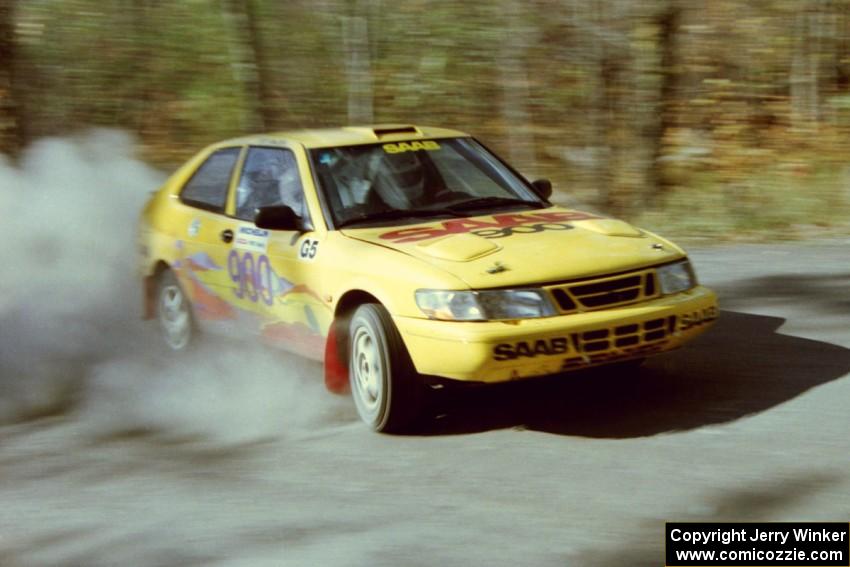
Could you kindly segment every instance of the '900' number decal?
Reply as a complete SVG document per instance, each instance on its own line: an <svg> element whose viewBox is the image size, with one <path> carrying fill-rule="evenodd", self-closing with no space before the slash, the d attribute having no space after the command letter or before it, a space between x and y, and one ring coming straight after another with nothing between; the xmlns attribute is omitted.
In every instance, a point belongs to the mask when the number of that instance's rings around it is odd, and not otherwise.
<svg viewBox="0 0 850 567"><path fill-rule="evenodd" d="M484 238L493 239L507 237L516 234L527 234L545 231L564 231L574 229L572 225L564 223L550 223L540 223L499 228L475 230L471 231L471 233Z"/></svg>
<svg viewBox="0 0 850 567"><path fill-rule="evenodd" d="M267 305L273 305L273 292L272 288L274 275L267 255L254 256L250 251L240 255L236 250L232 250L228 258L228 270L230 278L237 285L232 289L237 298L246 298L253 302L263 301Z"/></svg>

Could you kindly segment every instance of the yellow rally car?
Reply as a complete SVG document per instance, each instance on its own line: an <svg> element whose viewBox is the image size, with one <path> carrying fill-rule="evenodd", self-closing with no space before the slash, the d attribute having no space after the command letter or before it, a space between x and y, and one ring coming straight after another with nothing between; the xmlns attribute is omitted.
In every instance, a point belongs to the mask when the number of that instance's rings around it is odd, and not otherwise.
<svg viewBox="0 0 850 567"><path fill-rule="evenodd" d="M704 331L718 315L715 293L699 285L684 250L666 240L621 221L551 205L549 181L528 182L468 134L445 129L399 125L319 129L233 139L206 148L177 171L145 205L139 233L146 317L158 319L167 345L177 351L189 348L198 330L221 331L272 344L324 362L326 387L335 392L350 388L360 417L376 431L394 431L406 427L419 413L425 383L436 377L460 381L499 382L642 358L677 347Z"/></svg>

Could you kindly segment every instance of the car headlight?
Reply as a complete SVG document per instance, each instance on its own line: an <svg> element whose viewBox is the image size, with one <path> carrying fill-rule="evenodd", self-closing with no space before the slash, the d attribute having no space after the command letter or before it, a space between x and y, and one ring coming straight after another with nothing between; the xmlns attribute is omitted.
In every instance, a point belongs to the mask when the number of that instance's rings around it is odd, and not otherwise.
<svg viewBox="0 0 850 567"><path fill-rule="evenodd" d="M417 290L415 294L416 302L420 309L430 318L445 320L468 321L505 320L547 317L555 315L556 311L545 292L541 290L526 289L520 290L465 291Z"/></svg>
<svg viewBox="0 0 850 567"><path fill-rule="evenodd" d="M658 267L656 270L662 293L666 295L677 293L691 289L696 285L696 279L694 271L689 261L684 261Z"/></svg>

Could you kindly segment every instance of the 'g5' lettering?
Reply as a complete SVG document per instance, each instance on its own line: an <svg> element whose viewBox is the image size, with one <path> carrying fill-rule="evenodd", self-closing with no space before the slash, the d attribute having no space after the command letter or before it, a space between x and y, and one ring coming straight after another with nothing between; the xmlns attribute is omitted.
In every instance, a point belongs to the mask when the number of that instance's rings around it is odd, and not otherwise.
<svg viewBox="0 0 850 567"><path fill-rule="evenodd" d="M317 249L319 244L318 240L305 239L302 244L299 250L299 258L303 260L310 260L314 259L317 253Z"/></svg>

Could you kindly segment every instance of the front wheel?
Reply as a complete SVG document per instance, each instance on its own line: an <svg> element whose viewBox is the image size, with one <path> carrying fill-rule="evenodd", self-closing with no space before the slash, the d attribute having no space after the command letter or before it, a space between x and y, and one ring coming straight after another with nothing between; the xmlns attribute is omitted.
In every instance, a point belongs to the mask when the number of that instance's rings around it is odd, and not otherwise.
<svg viewBox="0 0 850 567"><path fill-rule="evenodd" d="M409 426L419 415L422 405L422 385L399 333L386 309L378 304L363 304L356 310L351 320L349 332L349 376L352 394L358 413L363 421L375 431L384 432L399 432Z"/></svg>
<svg viewBox="0 0 850 567"><path fill-rule="evenodd" d="M195 329L190 302L179 284L176 277L172 271L166 270L159 277L157 281L157 317L161 333L168 347L174 351L186 351L194 340Z"/></svg>

